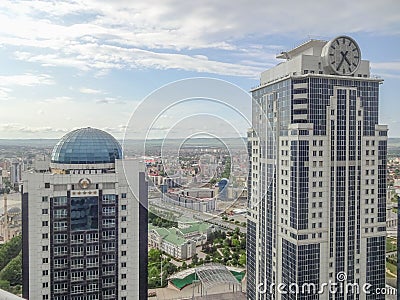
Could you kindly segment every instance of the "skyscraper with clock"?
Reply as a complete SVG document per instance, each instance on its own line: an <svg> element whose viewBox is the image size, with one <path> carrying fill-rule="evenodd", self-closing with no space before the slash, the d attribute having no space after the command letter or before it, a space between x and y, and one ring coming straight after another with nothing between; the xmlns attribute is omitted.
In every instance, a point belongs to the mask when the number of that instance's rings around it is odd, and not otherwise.
<svg viewBox="0 0 400 300"><path fill-rule="evenodd" d="M361 50L355 40L347 36L340 36L330 41L312 40L278 56L283 62L261 74L260 85L252 90L252 128L248 134L250 165L248 188L247 265L247 294L250 299L384 299L384 296L376 294L375 289L385 287L385 235L386 169L387 126L378 124L379 89L382 79L371 76L369 61L361 59ZM303 285L315 286L318 291L324 284L329 282L340 285L355 284L360 287L360 293L350 291L328 293L326 286L323 293L302 291ZM361 290L365 284L370 284L369 294ZM292 293L299 286L300 292Z"/></svg>
<svg viewBox="0 0 400 300"><path fill-rule="evenodd" d="M23 231L23 295L25 299L38 300L100 300L104 299L133 300L147 298L147 184L144 173L144 165L138 160L123 160L121 146L109 133L93 128L81 128L66 134L53 149L51 160L49 166L39 166L24 174L22 197Z"/></svg>

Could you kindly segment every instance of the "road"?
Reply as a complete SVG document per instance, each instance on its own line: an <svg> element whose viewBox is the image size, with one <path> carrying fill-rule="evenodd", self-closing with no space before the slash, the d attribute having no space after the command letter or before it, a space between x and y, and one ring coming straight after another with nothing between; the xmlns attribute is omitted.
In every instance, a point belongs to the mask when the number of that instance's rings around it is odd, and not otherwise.
<svg viewBox="0 0 400 300"><path fill-rule="evenodd" d="M229 230L234 230L238 227L241 233L246 233L246 228L223 220L221 218L218 214L206 213L201 212L188 209L184 207L172 205L172 204L164 202L159 198L153 198L149 200L149 204L163 210L167 210L184 217L187 218L204 222L207 222Z"/></svg>

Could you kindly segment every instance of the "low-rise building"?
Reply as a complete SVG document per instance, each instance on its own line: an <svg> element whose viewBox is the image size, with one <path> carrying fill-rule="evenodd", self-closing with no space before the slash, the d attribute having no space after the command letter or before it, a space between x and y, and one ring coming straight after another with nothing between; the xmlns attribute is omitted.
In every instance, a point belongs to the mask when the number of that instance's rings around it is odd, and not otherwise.
<svg viewBox="0 0 400 300"><path fill-rule="evenodd" d="M182 259L184 260L192 257L196 252L196 247L205 243L210 233L215 232L215 226L207 223L193 223L183 228L181 224L178 228L174 227L167 229L149 225L148 237L149 247L158 249L178 259Z"/></svg>
<svg viewBox="0 0 400 300"><path fill-rule="evenodd" d="M149 224L149 233L148 237L149 247L158 249L178 259L182 259L184 260L192 257L196 252L196 242L192 240L188 239L188 240L179 235L175 232L175 228L169 229L156 227Z"/></svg>

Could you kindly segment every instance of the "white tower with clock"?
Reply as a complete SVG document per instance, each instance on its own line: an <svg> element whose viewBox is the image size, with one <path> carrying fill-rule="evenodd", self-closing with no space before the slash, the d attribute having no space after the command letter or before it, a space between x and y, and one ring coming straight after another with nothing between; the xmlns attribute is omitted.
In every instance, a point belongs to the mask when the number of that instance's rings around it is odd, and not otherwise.
<svg viewBox="0 0 400 300"><path fill-rule="evenodd" d="M385 286L385 229L387 126L378 124L379 88L383 80L370 75L369 61L362 60L360 46L349 36L339 36L330 41L312 40L277 56L285 61L262 73L259 86L252 90L252 127L248 134L250 171L248 183L247 266L247 299L385 299L374 291ZM356 284L360 289L360 293L348 292L329 293L326 288L324 293L308 292L310 287L321 288L321 284L328 283ZM369 294L361 290L364 284L370 284ZM300 287L300 292L293 294L293 287ZM301 292L305 284L305 292Z"/></svg>

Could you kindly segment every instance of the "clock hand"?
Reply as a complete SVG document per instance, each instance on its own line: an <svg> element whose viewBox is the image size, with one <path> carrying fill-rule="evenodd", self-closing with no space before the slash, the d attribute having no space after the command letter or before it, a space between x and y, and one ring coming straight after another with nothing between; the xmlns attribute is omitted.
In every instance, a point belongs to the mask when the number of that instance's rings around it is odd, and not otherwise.
<svg viewBox="0 0 400 300"><path fill-rule="evenodd" d="M351 65L350 61L348 60L347 55L349 51L346 51L345 54L342 50L341 53L344 59L345 59L349 66Z"/></svg>
<svg viewBox="0 0 400 300"><path fill-rule="evenodd" d="M340 71L339 70L344 61L344 57L342 54L342 58L337 67L336 71Z"/></svg>

